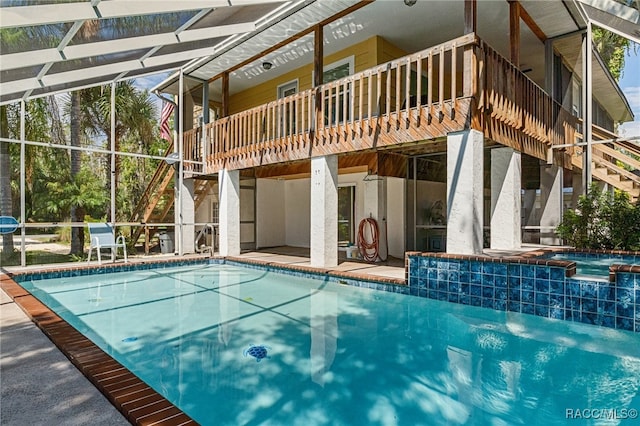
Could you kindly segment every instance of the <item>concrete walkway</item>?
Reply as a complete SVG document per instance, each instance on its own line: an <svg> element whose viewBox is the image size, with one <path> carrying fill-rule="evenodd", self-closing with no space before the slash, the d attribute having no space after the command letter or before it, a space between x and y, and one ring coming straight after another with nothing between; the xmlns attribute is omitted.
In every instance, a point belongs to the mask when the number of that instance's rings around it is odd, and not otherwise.
<svg viewBox="0 0 640 426"><path fill-rule="evenodd" d="M84 377L6 294L0 289L0 424L4 426L72 425L128 425L129 423L103 395Z"/></svg>

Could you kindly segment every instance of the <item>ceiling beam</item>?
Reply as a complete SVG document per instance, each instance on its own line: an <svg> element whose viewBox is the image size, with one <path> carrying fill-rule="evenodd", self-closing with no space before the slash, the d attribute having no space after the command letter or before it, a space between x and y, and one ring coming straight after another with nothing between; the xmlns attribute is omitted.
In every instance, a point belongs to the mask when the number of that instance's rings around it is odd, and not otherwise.
<svg viewBox="0 0 640 426"><path fill-rule="evenodd" d="M521 3L519 9L520 17L523 21L542 43L545 43L548 38L547 36L525 9Z"/></svg>

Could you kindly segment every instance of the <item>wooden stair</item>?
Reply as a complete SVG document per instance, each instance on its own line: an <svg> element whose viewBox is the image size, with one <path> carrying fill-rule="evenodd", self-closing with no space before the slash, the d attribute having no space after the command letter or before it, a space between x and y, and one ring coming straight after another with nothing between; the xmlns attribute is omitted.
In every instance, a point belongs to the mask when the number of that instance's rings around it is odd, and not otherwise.
<svg viewBox="0 0 640 426"><path fill-rule="evenodd" d="M592 145L592 174L593 178L604 182L618 189L628 193L632 202L637 202L640 198L640 145L629 140L624 140L610 132L597 126L593 126L593 141L617 139L616 141ZM574 150L572 161L573 166L582 169L582 156L578 155L582 150Z"/></svg>
<svg viewBox="0 0 640 426"><path fill-rule="evenodd" d="M137 243L143 233L145 234L144 243L145 253L149 252L150 239L161 229L157 224L174 222L173 216L175 200L174 183L175 170L174 166L162 161L158 166L142 197L138 202L129 221L144 224L140 226L132 226L131 240ZM195 183L195 210L201 205L214 181L197 179ZM165 153L165 157L174 150L172 143Z"/></svg>

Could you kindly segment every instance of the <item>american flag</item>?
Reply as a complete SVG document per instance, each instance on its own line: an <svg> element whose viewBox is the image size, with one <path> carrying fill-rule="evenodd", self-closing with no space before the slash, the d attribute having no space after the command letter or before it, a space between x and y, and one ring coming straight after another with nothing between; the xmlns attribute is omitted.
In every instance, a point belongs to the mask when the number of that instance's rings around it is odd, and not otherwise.
<svg viewBox="0 0 640 426"><path fill-rule="evenodd" d="M160 124L161 134L161 138L165 139L172 142L172 133L169 125L169 121L174 110L174 104L169 102L165 101L161 113Z"/></svg>

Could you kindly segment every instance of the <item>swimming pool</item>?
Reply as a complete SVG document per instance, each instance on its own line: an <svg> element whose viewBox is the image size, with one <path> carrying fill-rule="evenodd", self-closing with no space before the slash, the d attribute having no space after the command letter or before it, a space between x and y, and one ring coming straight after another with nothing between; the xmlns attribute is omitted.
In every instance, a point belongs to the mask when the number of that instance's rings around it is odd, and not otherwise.
<svg viewBox="0 0 640 426"><path fill-rule="evenodd" d="M616 410L617 417L630 417L640 409L640 336L633 333L479 308L344 285L336 281L304 278L232 265L198 265L178 268L156 269L22 282L23 286L142 379L203 425L271 424L294 425L414 425L575 424L576 410ZM268 357L259 361L246 351L253 345L265 345Z"/></svg>
<svg viewBox="0 0 640 426"><path fill-rule="evenodd" d="M576 274L581 275L599 277L609 277L609 267L614 264L640 264L640 257L632 255L620 255L604 253L561 252L555 253L545 256L545 258L556 260L576 261L577 267Z"/></svg>

